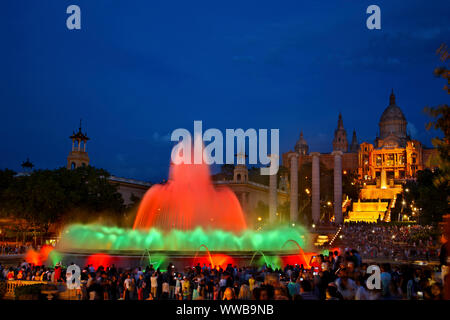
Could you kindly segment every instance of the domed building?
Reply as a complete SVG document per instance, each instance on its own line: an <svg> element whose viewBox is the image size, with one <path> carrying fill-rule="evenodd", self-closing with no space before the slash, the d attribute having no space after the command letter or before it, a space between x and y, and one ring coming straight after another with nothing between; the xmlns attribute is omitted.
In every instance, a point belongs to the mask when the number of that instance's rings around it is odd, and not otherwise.
<svg viewBox="0 0 450 320"><path fill-rule="evenodd" d="M391 92L389 105L383 112L380 118L379 125L379 135L375 140L375 145L365 142L360 145L358 170L360 178L366 180L373 180L377 181L377 185L383 189L387 189L388 186L393 186L398 181L415 177L416 172L430 166L429 161L430 157L434 150L425 148L420 142L409 137L407 133L407 121L405 116L400 108L396 103L396 98L393 91Z"/></svg>
<svg viewBox="0 0 450 320"><path fill-rule="evenodd" d="M406 130L407 126L407 120L399 106L396 105L396 101L395 96L393 90L390 96L390 102L388 107L384 111L381 116L379 124L380 135L376 139L376 148L388 148L405 147L407 142L408 138Z"/></svg>
<svg viewBox="0 0 450 320"><path fill-rule="evenodd" d="M401 109L396 102L396 97L392 89L389 99L389 104L382 113L379 122L379 134L375 139L375 143L365 142L359 143L354 129L351 143L349 146L342 116L339 113L338 124L334 132L334 138L332 142L332 153L308 153L308 145L301 135L295 146L295 151L290 151L283 154L283 165L291 171L291 155L298 155L298 169L305 163L312 163L313 156L319 157L319 161L325 168L334 170L336 162L342 170L342 174L356 173L359 181L363 187L359 195L359 199L352 199L343 202L341 207L348 206L353 201L352 209L345 218L345 221L358 221L375 222L379 219L390 222L390 210L395 204L397 194L402 191L402 185L406 180L415 178L419 170L436 167L432 160L432 155L436 153L436 149L424 147L420 141L412 139L407 133L407 120Z"/></svg>

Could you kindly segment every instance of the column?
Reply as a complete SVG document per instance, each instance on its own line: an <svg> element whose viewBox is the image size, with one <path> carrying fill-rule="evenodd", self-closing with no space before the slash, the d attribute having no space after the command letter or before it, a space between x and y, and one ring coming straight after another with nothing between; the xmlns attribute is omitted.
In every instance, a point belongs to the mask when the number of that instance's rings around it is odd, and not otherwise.
<svg viewBox="0 0 450 320"><path fill-rule="evenodd" d="M290 170L291 174L290 183L291 181L290 194L290 221L292 222L296 222L298 218L298 153L294 153L290 155L291 166Z"/></svg>
<svg viewBox="0 0 450 320"><path fill-rule="evenodd" d="M334 156L334 209L335 221L338 225L343 223L342 204L342 157L343 153L340 151L335 151L332 153Z"/></svg>
<svg viewBox="0 0 450 320"><path fill-rule="evenodd" d="M274 223L276 221L277 201L277 173L274 174L269 176L269 219L270 223Z"/></svg>
<svg viewBox="0 0 450 320"><path fill-rule="evenodd" d="M380 186L382 189L386 189L387 187L387 181L386 170L383 168L382 168L380 176L381 176L381 179Z"/></svg>
<svg viewBox="0 0 450 320"><path fill-rule="evenodd" d="M312 159L312 202L311 207L312 205L312 218L314 223L318 223L320 219L320 158L319 160L320 153L316 152L311 153Z"/></svg>

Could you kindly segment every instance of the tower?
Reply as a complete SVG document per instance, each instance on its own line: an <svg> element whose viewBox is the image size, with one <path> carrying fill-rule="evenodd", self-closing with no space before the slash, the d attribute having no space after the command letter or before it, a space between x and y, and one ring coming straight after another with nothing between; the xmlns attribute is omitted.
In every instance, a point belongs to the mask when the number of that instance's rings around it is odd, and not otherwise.
<svg viewBox="0 0 450 320"><path fill-rule="evenodd" d="M86 150L86 144L89 139L86 132L82 133L81 119L80 124L78 132L73 132L72 136L68 137L72 140L72 150L67 158L67 169L74 169L83 166L88 166L90 160Z"/></svg>
<svg viewBox="0 0 450 320"><path fill-rule="evenodd" d="M353 130L353 134L351 143L350 148L350 152L353 153L358 153L359 149L359 145L357 139L356 132L357 131Z"/></svg>
<svg viewBox="0 0 450 320"><path fill-rule="evenodd" d="M343 125L342 115L339 112L338 125L336 130L335 130L333 142L333 151L338 151L347 152L348 150L348 144L346 132Z"/></svg>
<svg viewBox="0 0 450 320"><path fill-rule="evenodd" d="M23 170L24 173L31 173L32 170L34 166L34 164L30 162L29 158L28 157L26 161L22 162L21 166Z"/></svg>
<svg viewBox="0 0 450 320"><path fill-rule="evenodd" d="M246 157L245 153L242 151L236 155L237 159L237 164L234 169L234 177L233 181L236 183L247 183L248 181L248 169L246 165Z"/></svg>
<svg viewBox="0 0 450 320"><path fill-rule="evenodd" d="M307 143L303 136L303 132L301 132L300 135L300 137L295 146L295 151L300 155L306 155L308 154L308 150L309 148Z"/></svg>

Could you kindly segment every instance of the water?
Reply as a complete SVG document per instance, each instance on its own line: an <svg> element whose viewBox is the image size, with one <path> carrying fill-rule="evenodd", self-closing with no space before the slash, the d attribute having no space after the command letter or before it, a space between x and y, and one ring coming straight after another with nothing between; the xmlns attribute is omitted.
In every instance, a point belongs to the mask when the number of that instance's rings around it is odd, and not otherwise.
<svg viewBox="0 0 450 320"><path fill-rule="evenodd" d="M205 230L200 227L186 231L174 229L167 231L154 228L147 231L104 226L96 224L90 225L75 224L68 227L63 233L58 247L69 251L86 249L91 250L145 250L156 251L160 250L169 251L189 251L196 252L202 244L206 244L211 252L224 251L280 251L284 243L293 239L303 248L306 244L304 238L306 232L301 226L291 227L287 226L269 230L256 231L247 229L237 233L218 229L211 229Z"/></svg>
<svg viewBox="0 0 450 320"><path fill-rule="evenodd" d="M140 204L133 228L137 230L147 230L154 228L165 231L174 229L181 230L190 230L200 227L204 229L217 229L228 231L239 232L247 228L245 218L239 202L234 193L228 188L214 189L210 176L209 167L205 164L188 164L171 165L169 182L163 185L154 185L147 191Z"/></svg>

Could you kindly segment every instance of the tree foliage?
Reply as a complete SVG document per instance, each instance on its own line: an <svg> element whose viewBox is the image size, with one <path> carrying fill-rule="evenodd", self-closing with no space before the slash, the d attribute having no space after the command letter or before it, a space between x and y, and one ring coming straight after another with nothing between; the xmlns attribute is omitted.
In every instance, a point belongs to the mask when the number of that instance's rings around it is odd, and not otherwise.
<svg viewBox="0 0 450 320"><path fill-rule="evenodd" d="M433 183L437 177L441 176L440 170L436 170L432 171L428 169L417 172L417 179L414 181L409 181L404 185L403 194L401 201L405 200L405 205L402 204L403 207L402 214L406 214L414 218L417 217L418 222L421 224L436 224L442 221L442 216L446 213L448 213L450 208L447 199L449 192L448 185L444 184L437 184Z"/></svg>
<svg viewBox="0 0 450 320"><path fill-rule="evenodd" d="M65 220L72 220L71 212L84 212L94 217L99 213L108 213L114 215L121 214L124 209L122 196L117 191L117 187L108 182L109 173L104 170L88 166L70 170L63 168L52 170L37 170L28 175L14 177L9 169L0 171L0 209L5 215L24 219L33 226L48 230L49 224Z"/></svg>
<svg viewBox="0 0 450 320"><path fill-rule="evenodd" d="M437 176L433 183L438 184L444 184L449 185L450 177L450 107L445 104L434 108L432 107L426 107L425 112L432 117L436 119L426 125L428 130L432 128L436 130L440 130L443 134L443 137L436 137L432 139L432 144L436 147L438 151L437 158L437 163L439 164L441 175Z"/></svg>

